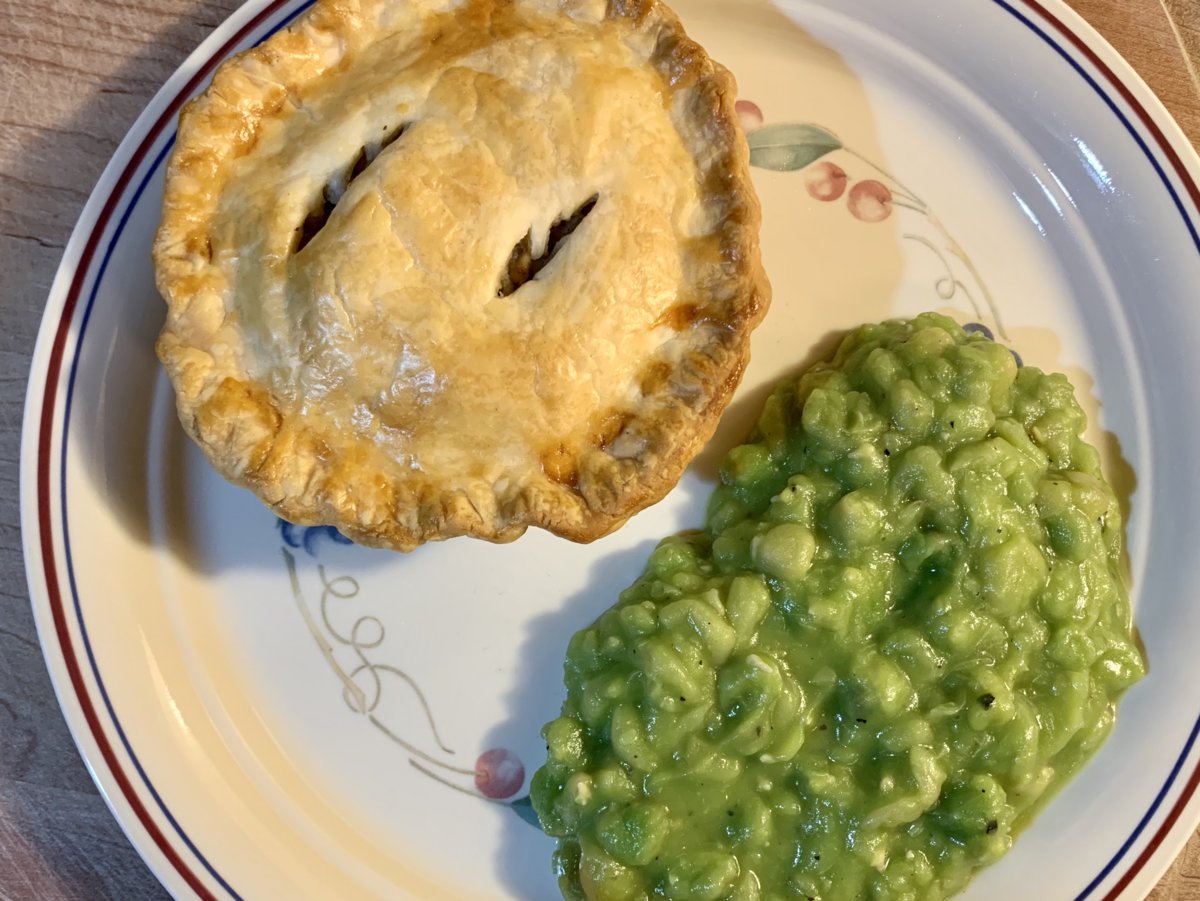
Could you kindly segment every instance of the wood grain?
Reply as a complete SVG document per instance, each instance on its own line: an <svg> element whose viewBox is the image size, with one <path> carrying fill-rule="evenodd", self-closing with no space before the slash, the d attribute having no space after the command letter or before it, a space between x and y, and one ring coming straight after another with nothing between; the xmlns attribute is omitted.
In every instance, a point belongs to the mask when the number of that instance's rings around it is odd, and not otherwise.
<svg viewBox="0 0 1200 901"><path fill-rule="evenodd" d="M37 644L22 565L18 509L18 453L25 382L41 310L63 248L84 201L114 149L150 97L190 51L238 5L234 0L0 0L0 261L0 569L0 853L0 901L79 899L158 899L166 895L123 836L84 769L57 706ZM1196 0L1072 0L1078 11L1101 30L1160 96L1194 142L1200 141L1200 112L1196 76L1179 48L1186 47L1200 60L1200 2ZM1155 900L1200 898L1200 837L1195 837L1152 895Z"/></svg>
<svg viewBox="0 0 1200 901"><path fill-rule="evenodd" d="M129 844L85 771L56 703L36 640L22 563L18 511L18 454L25 383L41 311L65 243L82 207L105 164L150 97L194 47L239 4L230 0L115 0L110 4L69 0L0 0L0 173L0 491L0 749L0 901L119 899L163 899L166 893Z"/></svg>
<svg viewBox="0 0 1200 901"><path fill-rule="evenodd" d="M1195 146L1200 146L1200 86L1195 79L1195 67L1189 63L1193 60L1200 64L1200 1L1191 0L1070 0L1070 5L1086 19L1130 62L1168 108ZM1184 56L1183 49L1186 45L1192 55Z"/></svg>

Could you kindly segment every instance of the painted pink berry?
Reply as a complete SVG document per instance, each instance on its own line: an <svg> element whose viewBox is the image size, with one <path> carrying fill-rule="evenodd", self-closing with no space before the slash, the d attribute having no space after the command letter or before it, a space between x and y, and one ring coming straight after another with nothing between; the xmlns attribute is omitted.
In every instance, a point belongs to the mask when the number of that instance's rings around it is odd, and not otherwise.
<svg viewBox="0 0 1200 901"><path fill-rule="evenodd" d="M760 108L752 101L741 99L735 102L735 110L740 124L744 132L748 133L760 127L764 121L764 117Z"/></svg>
<svg viewBox="0 0 1200 901"><path fill-rule="evenodd" d="M805 174L805 186L810 196L818 200L828 202L838 200L845 191L847 183L847 176L843 169L835 164L828 161L823 161L810 167Z"/></svg>
<svg viewBox="0 0 1200 901"><path fill-rule="evenodd" d="M867 223L875 223L883 221L889 217L893 208L891 191L883 184L876 180L865 180L855 184L849 191L848 200L849 211L855 218Z"/></svg>
<svg viewBox="0 0 1200 901"><path fill-rule="evenodd" d="M516 794L524 784L525 772L523 764L513 752L502 748L495 748L485 751L478 759L475 766L475 783L477 788L484 796L494 799L506 799Z"/></svg>

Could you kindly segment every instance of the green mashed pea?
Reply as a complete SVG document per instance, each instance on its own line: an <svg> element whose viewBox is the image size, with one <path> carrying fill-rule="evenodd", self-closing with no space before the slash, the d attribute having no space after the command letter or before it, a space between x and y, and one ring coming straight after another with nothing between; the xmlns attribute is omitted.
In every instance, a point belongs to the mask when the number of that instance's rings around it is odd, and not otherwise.
<svg viewBox="0 0 1200 901"><path fill-rule="evenodd" d="M1111 728L1116 697L1144 673L1119 572L1121 518L1095 450L1080 438L1086 422L1065 376L1017 366L1008 350L937 315L861 327L845 340L832 361L778 387L766 404L752 441L727 455L704 532L664 540L652 554L645 573L595 624L575 635L567 650L563 715L544 728L549 760L533 779L533 804L547 833L560 839L554 864L567 899L705 901L771 899L935 899L961 890L976 870L1004 854L1041 801L1088 758Z"/></svg>

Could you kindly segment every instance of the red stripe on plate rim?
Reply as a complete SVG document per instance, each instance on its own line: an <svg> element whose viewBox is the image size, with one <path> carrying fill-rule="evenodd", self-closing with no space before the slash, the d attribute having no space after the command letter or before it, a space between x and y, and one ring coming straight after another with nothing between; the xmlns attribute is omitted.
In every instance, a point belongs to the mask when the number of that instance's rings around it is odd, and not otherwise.
<svg viewBox="0 0 1200 901"><path fill-rule="evenodd" d="M1181 157L1149 111L1135 96L1132 90L1099 56L1092 45L1048 10L1037 0L1020 0L1045 22L1062 36L1113 86L1129 108L1135 113L1158 147L1162 150L1189 196L1194 207L1200 210L1200 186L1188 171ZM1124 872L1104 897L1102 901L1115 901L1144 868L1170 834L1200 784L1200 763L1198 763L1164 820L1134 861Z"/></svg>
<svg viewBox="0 0 1200 901"><path fill-rule="evenodd" d="M36 454L38 525L43 571L54 630L72 689L103 761L136 817L159 850L199 898L216 901L215 896L191 868L158 826L121 764L103 726L88 689L73 642L59 584L51 511L51 448L64 351L74 313L99 242L138 167L167 124L171 123L188 97L237 44L238 44L289 0L274 0L233 35L204 63L173 98L136 149L116 181L86 241L66 295L47 364Z"/></svg>

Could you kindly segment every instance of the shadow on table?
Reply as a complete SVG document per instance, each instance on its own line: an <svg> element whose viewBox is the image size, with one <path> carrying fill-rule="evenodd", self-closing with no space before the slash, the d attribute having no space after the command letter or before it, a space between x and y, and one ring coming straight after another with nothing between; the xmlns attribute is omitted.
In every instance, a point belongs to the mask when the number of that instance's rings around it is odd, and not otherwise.
<svg viewBox="0 0 1200 901"><path fill-rule="evenodd" d="M138 27L150 31L158 20L167 23L85 97L76 115L27 141L7 157L4 200L7 240L0 242L0 270L5 271L9 289L22 293L5 299L5 348L27 360L45 292L53 280L75 219L116 144L160 85L220 20L239 6L237 0L166 0L143 12L114 6L55 26L68 37L56 59L37 59L10 66L11 77L24 70L24 85L66 85L69 77L61 72L86 64L86 53L71 54L87 44L120 46L122 26L138 15ZM29 666L10 657L6 666L12 678L1 701L24 722L4 728L0 744L0 846L6 823L19 829L19 836L10 836L10 858L0 862L0 891L27 891L42 897L152 899L168 897L159 882L140 860L88 778L61 716L49 712L58 709L41 657L29 654ZM36 767L20 767L7 752L9 739L26 731L36 736ZM144 533L144 476L140 490L122 516L126 528ZM134 358L115 360L141 371L153 371L152 342L126 349ZM108 410L135 434L146 425L145 412L132 403L128 409ZM23 363L4 401L18 411L27 373ZM162 319L161 301L153 292L143 297L152 331ZM42 18L28 37L30 46L50 37L53 18ZM4 523L18 523L16 490L6 493ZM131 454L115 468L118 479L134 481L135 458ZM21 642L36 642L32 621L24 616L18 619ZM76 78L76 96L90 90L83 78ZM28 118L53 121L52 113ZM20 415L13 415L9 425L15 430ZM0 628L13 621L3 613Z"/></svg>

